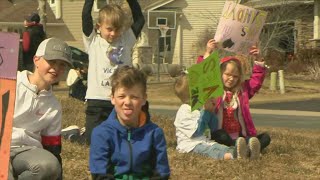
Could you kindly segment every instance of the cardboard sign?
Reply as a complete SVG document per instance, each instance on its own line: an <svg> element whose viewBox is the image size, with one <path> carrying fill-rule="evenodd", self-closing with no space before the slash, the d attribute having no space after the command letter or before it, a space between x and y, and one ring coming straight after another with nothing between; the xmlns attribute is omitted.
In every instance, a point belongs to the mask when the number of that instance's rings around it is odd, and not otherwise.
<svg viewBox="0 0 320 180"><path fill-rule="evenodd" d="M194 65L187 69L188 73L189 86L190 98L190 103L192 111L197 109L204 105L207 100L211 98L220 97L223 93L223 87L222 83L220 70L219 57L218 52L216 52L207 57L203 62Z"/></svg>
<svg viewBox="0 0 320 180"><path fill-rule="evenodd" d="M258 10L242 5L236 3L231 1L226 1L216 32L214 39L218 42L220 42L221 47L228 51L243 54L248 54L250 47L258 42L260 34L265 22L267 16L267 12L265 11Z"/></svg>
<svg viewBox="0 0 320 180"><path fill-rule="evenodd" d="M10 148L12 129L12 125L14 109L15 98L16 82L17 66L18 62L19 46L19 34L15 33L10 33L0 32L0 109L1 107L0 121L0 179L8 179L8 169L10 153Z"/></svg>

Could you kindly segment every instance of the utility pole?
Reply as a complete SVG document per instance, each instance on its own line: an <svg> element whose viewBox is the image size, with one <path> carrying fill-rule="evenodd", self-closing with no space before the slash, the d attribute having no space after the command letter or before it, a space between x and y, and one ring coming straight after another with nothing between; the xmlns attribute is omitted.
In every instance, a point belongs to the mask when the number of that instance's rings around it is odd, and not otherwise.
<svg viewBox="0 0 320 180"><path fill-rule="evenodd" d="M43 26L44 32L46 32L47 15L46 12L46 0L38 0L38 5L39 5L38 7L40 19L40 22Z"/></svg>

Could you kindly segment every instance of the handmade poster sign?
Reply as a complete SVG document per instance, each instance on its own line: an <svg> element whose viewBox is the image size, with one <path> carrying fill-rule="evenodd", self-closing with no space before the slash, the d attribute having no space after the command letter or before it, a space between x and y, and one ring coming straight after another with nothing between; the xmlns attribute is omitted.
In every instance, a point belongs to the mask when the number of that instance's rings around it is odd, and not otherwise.
<svg viewBox="0 0 320 180"><path fill-rule="evenodd" d="M15 100L16 78L18 61L19 45L19 34L13 33L0 32L0 109L1 107L0 121L0 179L7 179L8 173L8 168L10 152L11 135L12 131L12 126L14 107Z"/></svg>
<svg viewBox="0 0 320 180"><path fill-rule="evenodd" d="M265 22L267 16L267 12L265 11L255 9L236 3L232 1L226 1L220 19L216 32L214 39L226 50L232 52L243 54L247 54L250 47L258 42L261 31Z"/></svg>
<svg viewBox="0 0 320 180"><path fill-rule="evenodd" d="M197 109L204 105L208 99L217 97L222 96L223 92L223 85L222 85L220 69L218 52L213 53L202 62L194 65L187 69L188 73L189 86L190 96L190 103L192 111Z"/></svg>

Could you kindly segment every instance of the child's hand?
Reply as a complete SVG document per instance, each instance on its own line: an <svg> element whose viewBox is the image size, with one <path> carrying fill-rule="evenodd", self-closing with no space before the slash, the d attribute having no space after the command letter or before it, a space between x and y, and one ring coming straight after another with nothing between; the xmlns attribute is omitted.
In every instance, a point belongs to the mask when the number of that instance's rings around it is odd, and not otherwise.
<svg viewBox="0 0 320 180"><path fill-rule="evenodd" d="M261 62L264 61L262 57L260 55L260 49L256 47L258 46L252 46L249 50L249 55L252 55L253 56L255 61Z"/></svg>
<svg viewBox="0 0 320 180"><path fill-rule="evenodd" d="M208 99L204 105L204 107L203 105L204 110L211 112L214 112L215 105L216 103L214 98L210 98L212 99Z"/></svg>
<svg viewBox="0 0 320 180"><path fill-rule="evenodd" d="M218 45L218 44L214 39L210 39L207 43L206 50L204 54L203 59L207 58L213 51L217 49Z"/></svg>
<svg viewBox="0 0 320 180"><path fill-rule="evenodd" d="M211 54L213 51L217 49L218 45L218 44L214 39L210 39L207 43L206 49L206 53L207 53Z"/></svg>

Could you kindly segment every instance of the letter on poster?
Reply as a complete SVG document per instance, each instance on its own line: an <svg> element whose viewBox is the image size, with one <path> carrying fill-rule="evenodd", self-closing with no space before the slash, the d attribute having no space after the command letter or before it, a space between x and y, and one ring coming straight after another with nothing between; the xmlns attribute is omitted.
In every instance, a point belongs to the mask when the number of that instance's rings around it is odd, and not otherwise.
<svg viewBox="0 0 320 180"><path fill-rule="evenodd" d="M267 12L265 11L255 9L242 5L236 3L231 1L226 1L220 19L214 39L218 42L220 42L222 47L226 50L232 52L243 54L247 54L250 47L258 42L261 31L265 22L267 16Z"/></svg>
<svg viewBox="0 0 320 180"><path fill-rule="evenodd" d="M223 85L222 85L220 69L218 52L213 53L202 62L194 65L189 68L188 69L189 90L190 94L190 103L192 111L197 109L204 105L207 100L211 98L215 98L221 96L223 93Z"/></svg>

